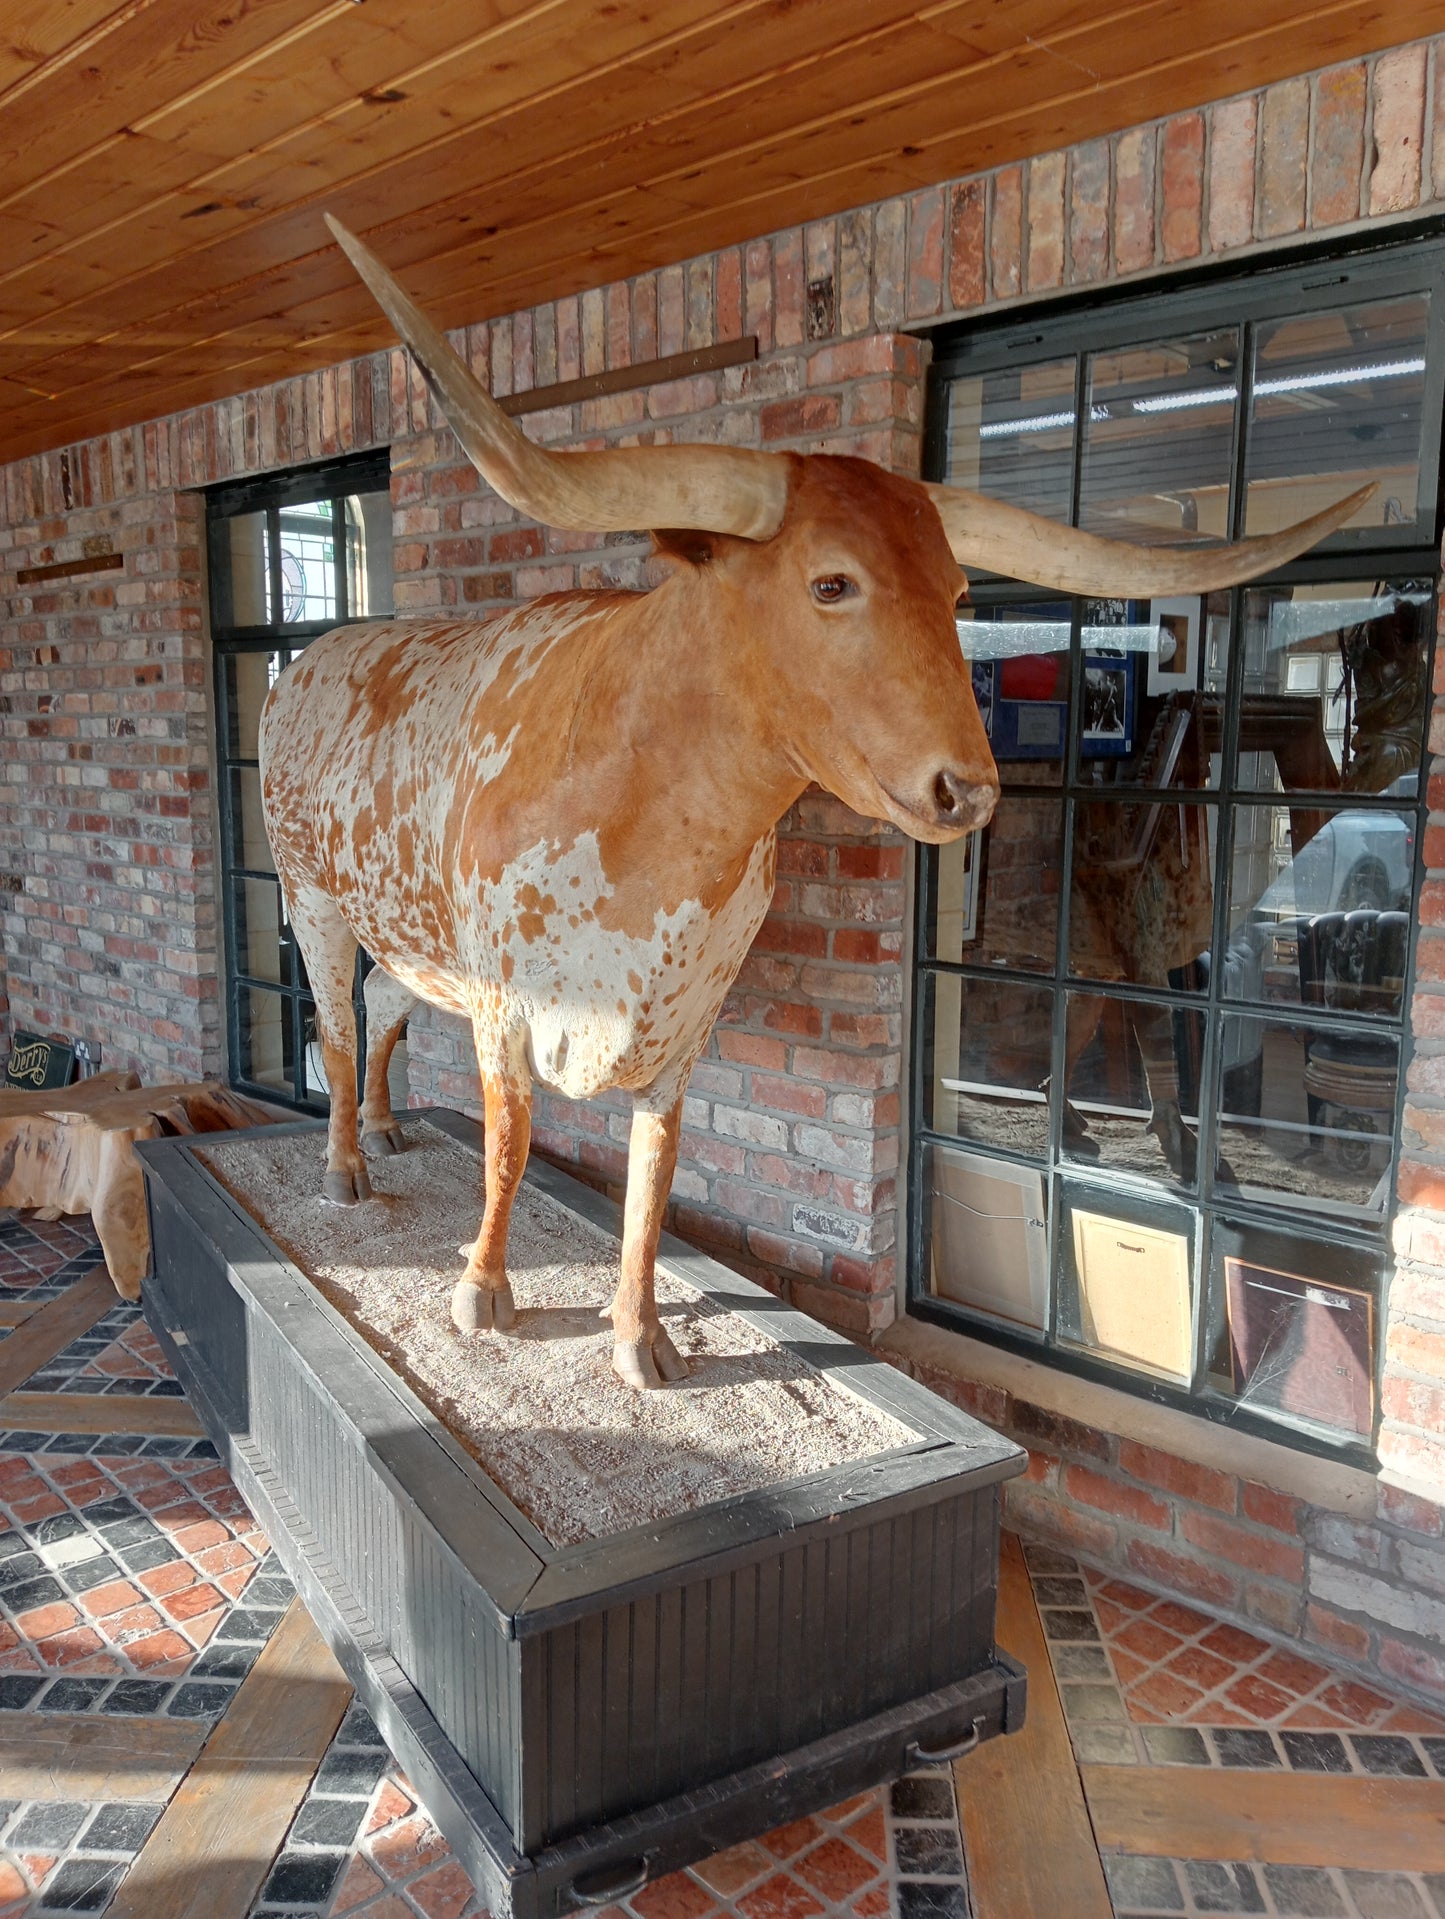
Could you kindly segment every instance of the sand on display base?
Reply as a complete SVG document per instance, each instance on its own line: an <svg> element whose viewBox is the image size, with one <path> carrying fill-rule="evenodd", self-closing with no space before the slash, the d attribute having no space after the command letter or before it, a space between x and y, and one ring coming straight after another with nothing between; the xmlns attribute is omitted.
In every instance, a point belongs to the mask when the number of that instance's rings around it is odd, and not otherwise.
<svg viewBox="0 0 1445 1919"><path fill-rule="evenodd" d="M425 1121L405 1121L406 1151L368 1166L375 1199L348 1209L321 1202L326 1133L242 1134L194 1148L211 1172L442 1422L552 1545L563 1548L914 1443L917 1434L681 1282L658 1272L657 1295L664 1325L693 1368L690 1379L662 1390L634 1392L611 1369L612 1325L598 1316L617 1288L619 1242L524 1183L511 1218L507 1268L518 1311L516 1335L461 1335L450 1324L449 1298L480 1224L482 1159Z"/></svg>

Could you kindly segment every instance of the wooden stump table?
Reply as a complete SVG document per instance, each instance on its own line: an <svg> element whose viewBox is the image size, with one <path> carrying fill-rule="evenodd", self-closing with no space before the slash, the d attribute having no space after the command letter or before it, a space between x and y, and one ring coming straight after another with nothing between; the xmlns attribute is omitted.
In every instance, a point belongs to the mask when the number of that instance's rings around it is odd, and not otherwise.
<svg viewBox="0 0 1445 1919"><path fill-rule="evenodd" d="M33 1208L45 1219L90 1212L111 1278L123 1298L139 1299L141 1281L150 1266L150 1243L142 1169L133 1149L136 1142L170 1136L229 1131L293 1117L288 1111L237 1095L213 1082L143 1087L135 1074L110 1071L65 1088L35 1092L0 1090L0 1207Z"/></svg>

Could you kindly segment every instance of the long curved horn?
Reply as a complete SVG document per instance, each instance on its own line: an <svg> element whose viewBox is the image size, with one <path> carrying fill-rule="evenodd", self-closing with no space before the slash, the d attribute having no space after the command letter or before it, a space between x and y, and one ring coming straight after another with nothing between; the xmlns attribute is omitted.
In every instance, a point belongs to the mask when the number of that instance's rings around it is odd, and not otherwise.
<svg viewBox="0 0 1445 1919"><path fill-rule="evenodd" d="M1103 538L959 487L928 484L956 558L1029 583L1089 596L1147 598L1209 593L1255 577L1291 560L1345 522L1377 489L1373 482L1309 518L1279 532L1206 548L1157 548Z"/></svg>
<svg viewBox="0 0 1445 1919"><path fill-rule="evenodd" d="M786 464L777 456L743 449L697 446L553 452L537 447L504 415L440 332L364 244L327 213L326 223L410 350L467 455L499 494L534 520L557 527L603 531L642 529L700 529L759 540L771 537L783 521L787 490Z"/></svg>

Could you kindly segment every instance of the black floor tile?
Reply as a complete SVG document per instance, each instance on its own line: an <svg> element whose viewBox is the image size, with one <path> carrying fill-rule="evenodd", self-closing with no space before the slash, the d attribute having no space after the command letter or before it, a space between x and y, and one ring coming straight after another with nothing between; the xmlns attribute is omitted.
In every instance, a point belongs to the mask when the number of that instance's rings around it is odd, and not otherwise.
<svg viewBox="0 0 1445 1919"><path fill-rule="evenodd" d="M95 1814L78 1847L80 1851L128 1854L136 1853L163 1811L160 1806L114 1803L103 1805Z"/></svg>
<svg viewBox="0 0 1445 1919"><path fill-rule="evenodd" d="M912 1775L896 1781L892 1788L892 1810L895 1817L911 1819L951 1819L954 1815L953 1793L946 1778Z"/></svg>
<svg viewBox="0 0 1445 1919"><path fill-rule="evenodd" d="M1249 1728L1211 1729L1210 1734L1222 1765L1233 1768L1278 1769L1283 1763L1268 1731Z"/></svg>
<svg viewBox="0 0 1445 1919"><path fill-rule="evenodd" d="M1290 1766L1297 1771L1338 1774L1348 1774L1352 1770L1348 1753L1343 1741L1336 1733L1283 1731L1278 1735Z"/></svg>
<svg viewBox="0 0 1445 1919"><path fill-rule="evenodd" d="M346 1854L340 1853L283 1853L270 1874L263 1890L263 1899L280 1904L324 1904L346 1861Z"/></svg>
<svg viewBox="0 0 1445 1919"><path fill-rule="evenodd" d="M1429 1777L1426 1767L1408 1739L1399 1735L1381 1735L1353 1734L1351 1738L1356 1755L1365 1771L1371 1775L1385 1777Z"/></svg>

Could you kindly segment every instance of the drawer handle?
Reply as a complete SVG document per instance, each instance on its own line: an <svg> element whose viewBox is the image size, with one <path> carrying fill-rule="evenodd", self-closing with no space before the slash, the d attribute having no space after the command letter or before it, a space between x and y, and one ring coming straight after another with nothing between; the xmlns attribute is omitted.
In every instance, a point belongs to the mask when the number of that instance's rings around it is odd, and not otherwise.
<svg viewBox="0 0 1445 1919"><path fill-rule="evenodd" d="M906 1751L906 1762L908 1766L939 1764L955 1760L971 1752L980 1742L986 1722L986 1717L981 1715L973 1720L971 1728L956 1744L940 1749L926 1749L917 1741L911 1742Z"/></svg>
<svg viewBox="0 0 1445 1919"><path fill-rule="evenodd" d="M570 1896L578 1905L586 1907L602 1907L627 1897L640 1890L648 1882L650 1861L644 1856L640 1861L625 1861L614 1867L603 1867L593 1872L580 1875L571 1885Z"/></svg>

